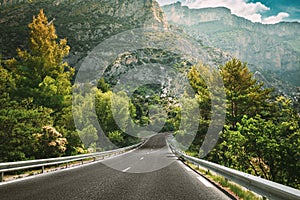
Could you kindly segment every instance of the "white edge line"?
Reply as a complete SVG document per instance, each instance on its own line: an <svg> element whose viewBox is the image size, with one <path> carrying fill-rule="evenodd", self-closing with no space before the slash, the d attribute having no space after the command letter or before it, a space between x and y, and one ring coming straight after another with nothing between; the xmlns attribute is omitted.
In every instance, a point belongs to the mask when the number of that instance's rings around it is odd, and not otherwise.
<svg viewBox="0 0 300 200"><path fill-rule="evenodd" d="M66 168L58 169L54 171L51 171L34 175L25 177L23 178L19 178L5 182L0 182L0 186L4 185L11 184L18 182L29 180L35 178L37 178L50 175L55 173L59 173L62 172L76 169L87 166L103 162L104 161L111 159L116 157L125 155L132 152L136 150L135 148L124 153L119 154L105 158L105 159L93 161L93 162L81 164L77 166L74 166Z"/></svg>
<svg viewBox="0 0 300 200"><path fill-rule="evenodd" d="M194 171L190 168L186 166L185 165L185 169L190 172Z"/></svg>
<svg viewBox="0 0 300 200"><path fill-rule="evenodd" d="M197 176L197 179L207 187L214 187L211 183L197 173L196 172ZM192 169L187 166L182 162L181 161L177 161L178 163L188 171L190 172L194 172ZM170 148L169 147L170 152L172 152Z"/></svg>
<svg viewBox="0 0 300 200"><path fill-rule="evenodd" d="M214 187L211 183L201 176L198 176L197 179L203 183L206 187Z"/></svg>

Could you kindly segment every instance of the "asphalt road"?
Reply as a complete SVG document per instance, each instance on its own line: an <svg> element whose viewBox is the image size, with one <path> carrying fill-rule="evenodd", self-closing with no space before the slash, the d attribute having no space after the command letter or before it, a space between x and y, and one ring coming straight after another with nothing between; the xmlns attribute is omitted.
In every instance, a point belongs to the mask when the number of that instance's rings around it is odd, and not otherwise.
<svg viewBox="0 0 300 200"><path fill-rule="evenodd" d="M49 199L53 200L60 199L77 199L82 200L86 199L121 200L125 199L132 200L205 200L231 199L224 194L203 178L177 160L175 156L170 151L166 145L165 139L165 135L161 134L151 138L140 148L124 154L88 165L80 167L67 169L36 176L32 178L0 185L0 200L10 199L35 200Z"/></svg>

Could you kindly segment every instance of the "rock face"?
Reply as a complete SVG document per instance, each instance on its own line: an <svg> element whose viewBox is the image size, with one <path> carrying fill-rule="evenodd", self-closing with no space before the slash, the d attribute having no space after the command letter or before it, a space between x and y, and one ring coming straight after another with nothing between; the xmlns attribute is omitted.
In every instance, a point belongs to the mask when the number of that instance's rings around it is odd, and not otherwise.
<svg viewBox="0 0 300 200"><path fill-rule="evenodd" d="M26 48L29 32L27 26L32 20L32 16L38 14L39 10L43 9L49 21L55 18L54 21L59 38L67 38L68 43L71 47L70 55L67 61L73 66L78 66L82 58L97 45L111 36L130 29L146 27L154 27L167 28L167 23L163 12L156 1L152 0L91 0L87 1L79 0L39 0L31 3L23 2L1 8L0 13L0 52L5 59L16 55L16 48Z"/></svg>
<svg viewBox="0 0 300 200"><path fill-rule="evenodd" d="M99 79L104 77L109 84L113 87L119 84L129 85L138 83L145 84L154 82L159 84L162 90L167 92L179 94L184 94L186 79L186 74L191 66L199 62L199 61L216 69L220 65L231 59L230 55L223 52L217 49L205 47L200 43L187 35L179 32L167 30L148 30L146 29L141 32L138 30L132 30L116 35L105 41L92 52L83 62L77 75L78 79L76 79L78 83L83 83L88 82L96 84Z"/></svg>
<svg viewBox="0 0 300 200"><path fill-rule="evenodd" d="M32 21L32 16L38 14L39 10L43 9L50 22L53 18L59 38L67 38L68 43L71 47L70 55L67 59L68 63L78 69L85 57L97 46L115 35L137 28L149 27L166 29L176 31L168 35L154 33L154 37L149 38L154 45L158 41L166 41L170 38L174 39L174 44L180 40L177 36L181 34L190 36L198 47L198 53L203 63L215 67L224 63L231 58L230 54L248 62L254 72L258 70L262 73L256 73L257 77L265 77L261 79L282 91L293 90L282 81L276 80L285 80L296 86L300 86L300 32L298 23L284 23L273 25L254 24L249 21L231 14L227 8L189 9L178 3L161 8L155 0L91 0L87 1L79 0L39 0L32 2L22 2L0 7L0 53L4 59L14 57L17 48L26 49L29 33L27 25ZM176 66L185 59L176 54L166 57L158 57L162 50L166 50L163 43L157 52L140 51L120 53L118 58L122 64L115 63L111 67L111 73L116 77L132 69L132 66L136 67L156 63L168 64ZM143 74L145 78L156 71L150 70L148 74ZM129 55L132 59L122 63L123 59L127 60ZM189 49L191 45L183 46L183 48ZM187 68L196 62L190 62ZM167 78L163 75L161 82ZM106 77L112 81L111 76ZM147 59L141 55L146 55ZM121 56L125 55L126 59Z"/></svg>
<svg viewBox="0 0 300 200"><path fill-rule="evenodd" d="M169 27L164 14L158 3L153 0L91 0L87 1L79 0L58 0L54 1L46 0L39 0L33 3L19 3L1 10L0 11L0 28L1 34L0 38L1 54L6 58L10 58L16 55L16 48L26 49L29 32L27 26L32 20L32 15L36 15L42 8L49 20L55 19L55 25L59 38L67 38L69 44L71 48L70 56L67 59L68 63L78 69L88 54L105 41L109 41L104 48L106 52L118 49L118 41L113 39L115 35L120 35L136 28L153 28L159 30L155 33L150 33L144 36L147 44L144 46L156 46L156 48L143 50L139 49L133 52L119 52L115 61L110 61L115 63L110 66L110 70L107 76L110 82L114 82L113 77L117 78L133 68L157 63L170 66L181 66L185 59L181 57L180 53L190 49L194 43L197 47L192 50L198 54L202 62L211 66L216 67L230 59L230 55L220 50L209 47L205 47L196 40L191 40L191 45L183 43L176 45L176 43L183 42L185 36L179 37L182 33L174 31L168 32ZM150 69L147 73L143 73L141 77L146 78L159 73L156 69ZM161 74L157 77L164 86L168 75ZM92 74L99 78L97 74L102 66L96 66ZM196 63L196 61L189 61L184 70L188 69L191 65ZM127 36L126 41L134 39L137 35ZM179 54L171 54L173 47L179 47L173 52L179 52ZM144 41L132 41L140 44Z"/></svg>
<svg viewBox="0 0 300 200"><path fill-rule="evenodd" d="M258 23L253 23L248 20L231 14L230 10L226 8L216 8L194 9L190 9L180 3L170 5L164 6L163 9L170 25L176 26L181 28L187 33L198 40L202 40L203 44L209 46L219 48L229 53L253 66L252 70L270 71L279 77L289 82L295 86L300 86L300 23L281 23L273 25L266 25Z"/></svg>

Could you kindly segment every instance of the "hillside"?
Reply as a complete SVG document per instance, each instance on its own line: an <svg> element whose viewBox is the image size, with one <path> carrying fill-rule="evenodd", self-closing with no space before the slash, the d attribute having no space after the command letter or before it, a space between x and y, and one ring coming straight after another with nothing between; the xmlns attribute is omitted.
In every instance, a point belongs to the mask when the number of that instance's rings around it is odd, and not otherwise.
<svg viewBox="0 0 300 200"><path fill-rule="evenodd" d="M10 58L16 55L16 48L26 49L28 41L29 31L27 25L32 19L32 15L37 14L39 10L43 8L49 20L54 20L57 32L59 38L67 38L71 51L67 59L68 63L78 69L84 58L99 44L115 35L137 28L160 28L163 34L156 34L148 37L149 44L158 40L162 43L159 50L138 50L134 52L122 52L114 62L118 61L118 64L112 64L110 68L113 77L120 77L120 72L124 73L134 66L136 67L153 63L167 64L171 66L182 62L186 59L179 57L183 55L171 53L164 43L166 41L178 42L182 39L178 35L188 38L187 35L176 30L167 31L169 27L164 14L156 1L122 0L100 0L102 1L92 0L87 2L82 0L60 1L41 0L33 3L19 3L4 7L0 11L1 24L0 29L1 33L0 40L0 52L4 58ZM198 45L198 52L202 60L198 60L215 67L225 63L231 56L221 50L202 45L200 41L189 38L193 44ZM119 45L113 41L107 47L107 51L114 45ZM135 62L124 62L128 57L132 57ZM195 63L195 61L188 64L185 70ZM161 79L166 78L167 75L161 75ZM148 73L155 73L153 70ZM114 82L112 78L107 78Z"/></svg>
<svg viewBox="0 0 300 200"><path fill-rule="evenodd" d="M32 20L32 16L37 14L43 8L49 20L53 20L57 29L58 38L67 38L68 43L71 47L71 52L68 61L70 65L77 66L81 59L98 44L111 36L121 32L135 28L147 27L167 27L163 12L156 1L149 0L145 1L129 0L103 0L99 1L95 0L86 1L80 0L65 0L61 1L45 0L37 0L39 1L29 3L25 2L0 7L0 30L1 34L0 39L0 52L4 58L8 58L14 56L18 47L25 48L28 38L28 30L27 26Z"/></svg>
<svg viewBox="0 0 300 200"><path fill-rule="evenodd" d="M165 6L163 8L169 24L182 29L196 39L201 40L204 45L219 48L248 63L254 72L258 70L271 82L274 82L275 86L279 87L283 90L291 90L285 92L289 93L295 89L288 88L300 86L300 23L281 23L273 25L266 25L258 23L254 23L245 19L231 14L230 10L226 8L215 8L191 9L178 3ZM288 82L277 86L277 81L282 80ZM292 85L287 87L286 84Z"/></svg>
<svg viewBox="0 0 300 200"><path fill-rule="evenodd" d="M199 46L203 55L201 60L206 64L217 66L224 63L232 55L248 63L251 69L255 74L258 79L266 82L266 86L277 88L280 93L291 94L300 86L300 25L296 23L282 23L274 25L265 25L254 23L231 14L229 9L223 8L190 9L178 3L160 8L156 1L149 0L145 1L129 0L103 0L99 1L93 0L87 2L80 0L69 0L59 1L42 0L34 2L21 2L10 5L2 6L0 12L0 29L1 33L0 40L0 53L4 59L16 56L16 48L26 49L28 41L28 29L27 25L32 20L32 16L37 14L42 7L50 20L54 20L59 38L67 38L71 51L67 59L70 65L78 68L85 57L100 43L114 35L136 28L151 27L158 27L166 29L170 26L171 30L190 35Z"/></svg>

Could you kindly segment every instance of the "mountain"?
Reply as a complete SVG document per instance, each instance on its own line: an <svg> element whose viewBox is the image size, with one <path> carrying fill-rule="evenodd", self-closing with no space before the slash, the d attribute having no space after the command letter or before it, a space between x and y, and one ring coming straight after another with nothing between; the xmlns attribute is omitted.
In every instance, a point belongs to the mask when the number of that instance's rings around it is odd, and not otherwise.
<svg viewBox="0 0 300 200"><path fill-rule="evenodd" d="M54 21L57 32L59 38L67 38L71 51L67 60L69 64L78 70L84 59L94 48L106 41L110 40L104 48L106 53L118 48L118 35L122 37L136 28L151 28L159 30L155 33L145 33L144 37L146 42L145 47L157 46L155 48L137 49L133 51L119 52L115 59L111 63L105 74L106 79L113 83L123 74L133 69L151 64L169 65L177 70L186 71L191 66L197 62L192 56L186 58L183 52L193 48L193 52L198 54L204 64L208 64L214 67L223 64L231 58L230 54L225 53L219 49L203 46L202 43L177 30L170 30L164 14L158 3L153 0L92 0L88 1L78 0L65 0L61 1L41 0L33 2L26 2L16 3L12 5L2 6L0 13L0 29L1 33L0 40L0 52L4 58L10 58L16 56L16 48L26 49L28 41L29 31L27 26L32 20L32 16L37 14L42 8L49 20ZM175 78L165 74L157 74L164 72L155 67L146 73L140 75L145 79L154 74L158 75L158 80L166 87L165 83ZM89 73L87 77L91 80L100 76L101 66L97 65L94 69L93 73ZM128 35L126 41L131 40L136 43L135 39L136 35ZM188 44L184 43L185 40L191 42ZM139 41L140 46L144 41ZM110 39L116 36L116 40ZM180 42L184 42L182 44L176 45Z"/></svg>
<svg viewBox="0 0 300 200"><path fill-rule="evenodd" d="M174 43L177 34L189 36L198 47L202 63L214 66L224 64L233 55L248 63L251 68L259 79L278 89L282 93L291 93L295 91L295 87L300 85L300 71L299 67L300 63L300 32L298 23L284 23L273 25L265 25L254 23L231 14L229 9L223 8L190 9L178 3L161 8L155 0L92 0L88 1L78 0L40 0L31 2L24 1L20 2L10 1L13 5L2 5L0 11L0 53L4 59L14 57L17 48L26 49L28 45L29 30L27 26L32 20L32 16L37 14L43 8L49 20L54 21L59 38L67 38L71 51L67 60L70 65L78 68L86 56L99 44L115 35L137 28L149 27L172 31L172 34L167 36L163 34L157 34L149 39L154 41L158 39L163 41L173 37ZM160 57L163 47L159 51L145 52L140 51L125 53L127 56L136 57L137 62L129 65L124 62L118 70L113 69L119 65L115 65L110 69L117 76L117 71L124 73L133 66L144 65L151 63L163 63L168 59L173 66L185 59L177 59L178 55L166 57ZM115 60L122 59L122 53ZM142 55L146 55L150 57L146 60Z"/></svg>
<svg viewBox="0 0 300 200"><path fill-rule="evenodd" d="M59 38L67 38L69 46L71 46L71 52L68 61L71 66L78 66L81 61L87 54L91 50L100 43L111 36L124 31L136 28L151 27L159 27L166 28L167 24L165 19L164 14L159 5L156 1L148 0L91 0L87 1L81 0L39 0L30 2L24 1L4 6L0 7L0 53L5 58L9 58L16 55L16 48L26 48L29 34L29 30L27 26L32 20L32 15L37 15L40 9L43 9L49 21L54 19L54 21Z"/></svg>
<svg viewBox="0 0 300 200"><path fill-rule="evenodd" d="M201 40L204 45L219 48L248 63L253 72L258 71L270 82L273 82L273 86L279 88L287 93L291 93L295 88L300 86L300 24L296 22L288 22L271 25L267 25L258 23L254 23L250 21L232 14L230 10L226 8L212 8L190 9L179 2L174 4L164 6L163 8L168 22L171 26L183 29L182 30L198 40ZM280 80L286 83L276 83Z"/></svg>

